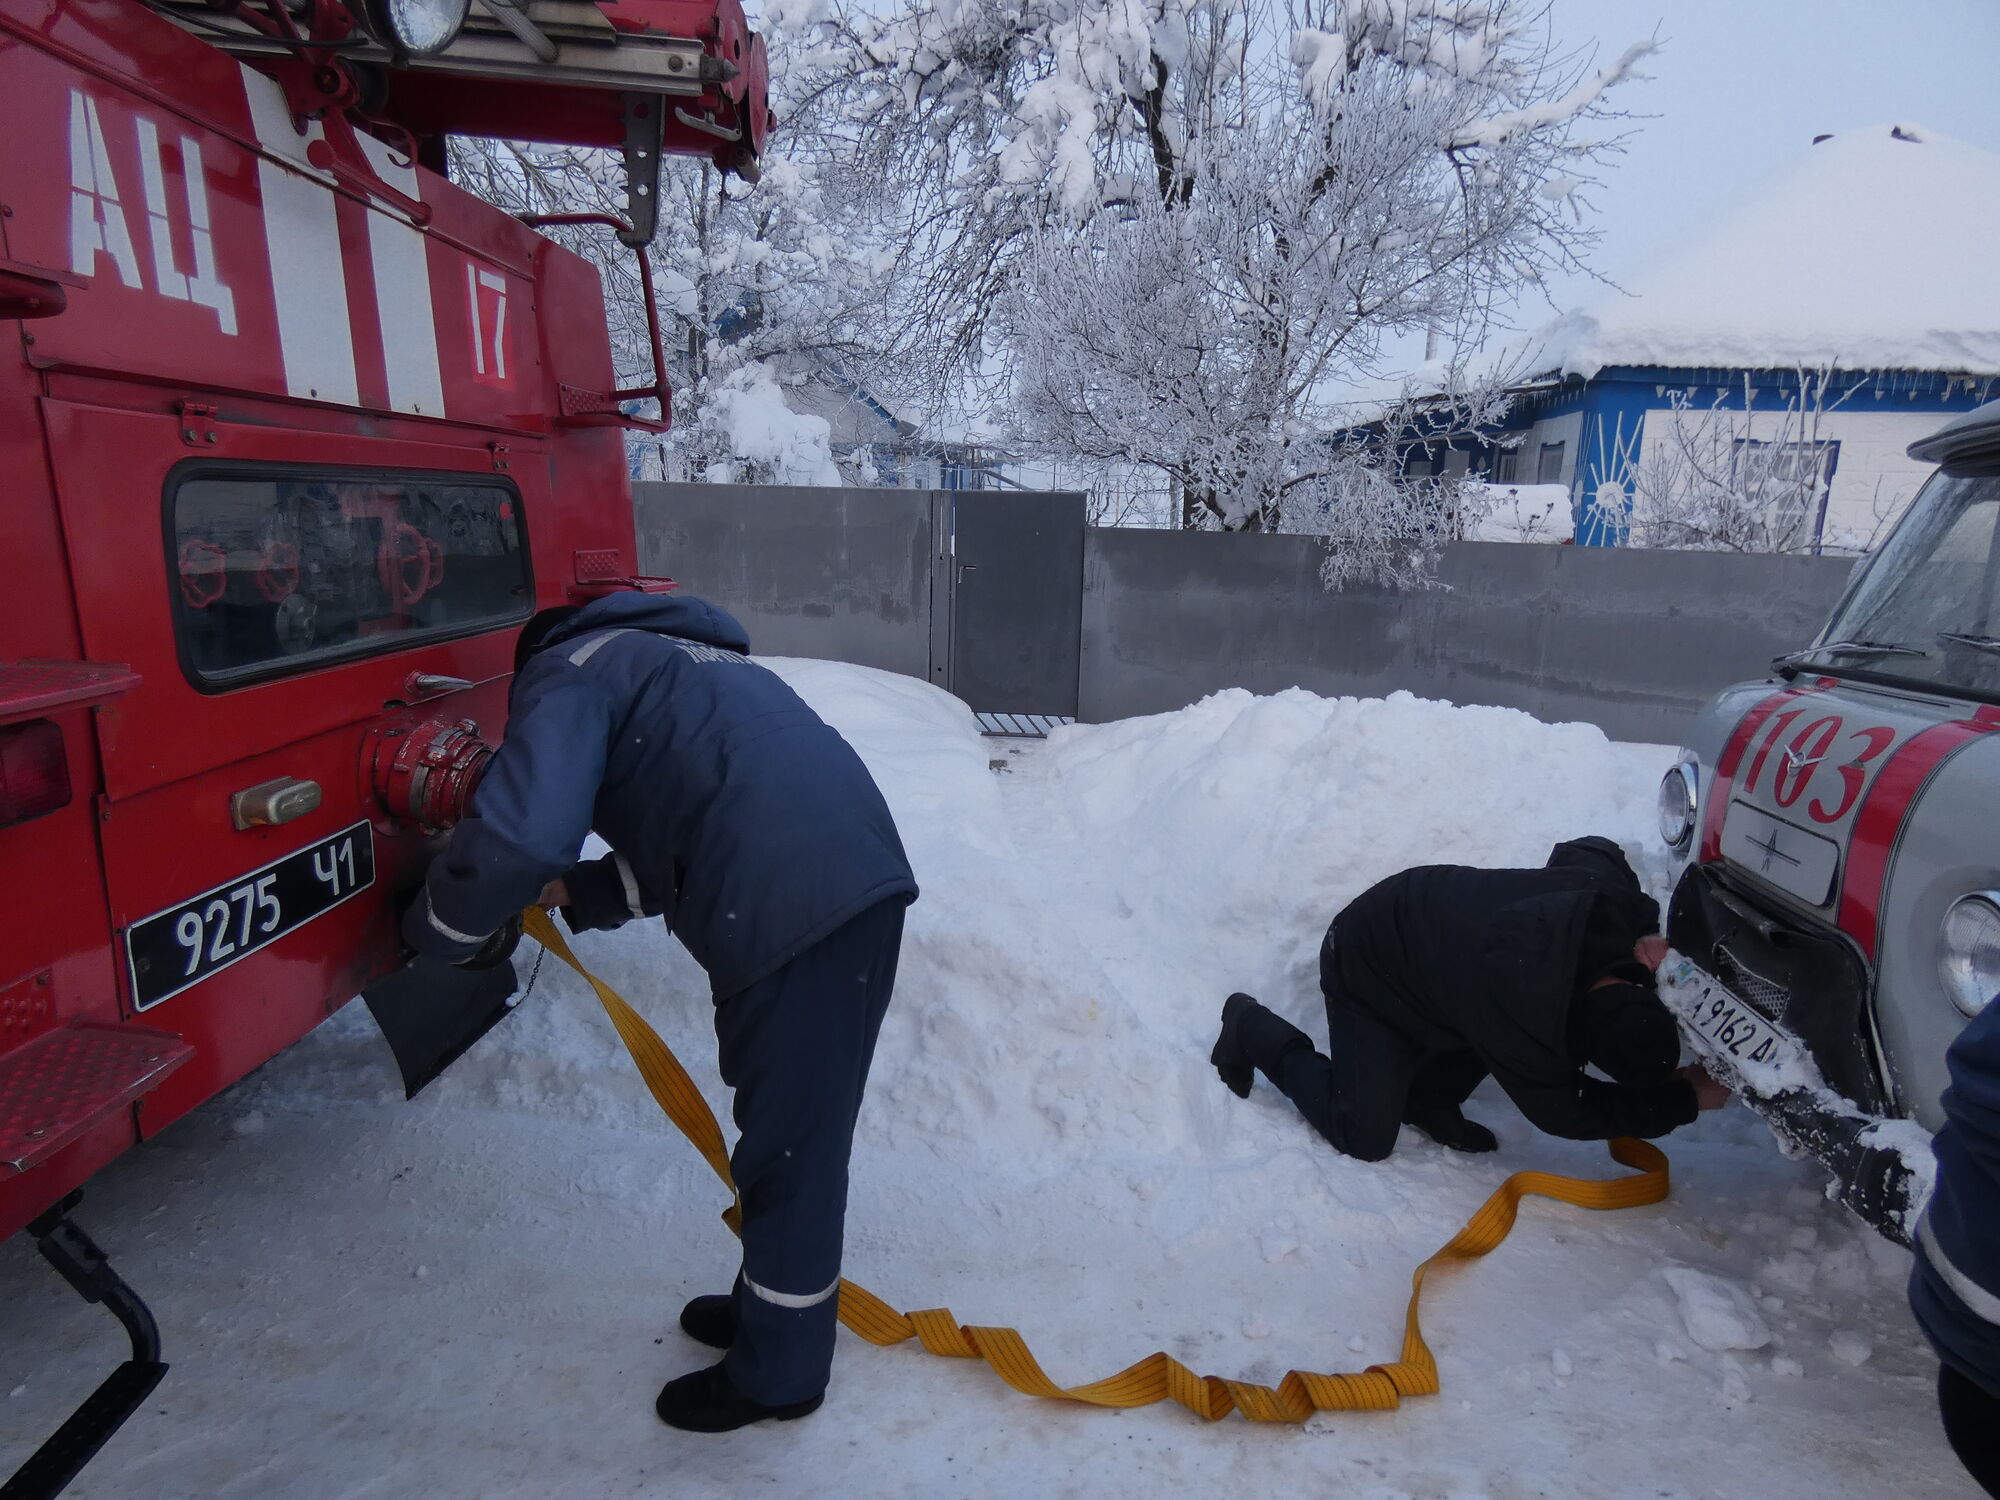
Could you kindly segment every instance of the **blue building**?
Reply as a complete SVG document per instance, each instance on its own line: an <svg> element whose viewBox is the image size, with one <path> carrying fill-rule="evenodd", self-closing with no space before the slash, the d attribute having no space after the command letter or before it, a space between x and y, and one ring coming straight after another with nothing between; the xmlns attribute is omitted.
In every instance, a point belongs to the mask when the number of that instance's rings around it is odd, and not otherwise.
<svg viewBox="0 0 2000 1500"><path fill-rule="evenodd" d="M1474 436L1430 439L1408 432L1398 442L1406 475L1469 474L1508 484L1565 486L1581 545L1617 545L1636 495L1652 498L1678 466L1717 481L1749 465L1795 508L1788 530L1805 550L1859 550L1904 508L1928 469L1907 459L1903 449L1945 418L2000 395L2000 156L1909 125L1819 137L1799 165L1744 208L1690 241L1634 287L1560 320L1512 363L1521 371L1505 421Z"/></svg>

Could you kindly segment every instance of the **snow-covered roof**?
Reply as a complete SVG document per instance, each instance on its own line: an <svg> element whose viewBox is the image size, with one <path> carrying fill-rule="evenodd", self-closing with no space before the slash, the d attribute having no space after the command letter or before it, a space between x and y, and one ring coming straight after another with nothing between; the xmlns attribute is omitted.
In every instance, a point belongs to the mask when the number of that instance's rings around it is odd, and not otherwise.
<svg viewBox="0 0 2000 1500"><path fill-rule="evenodd" d="M1547 329L1533 367L1590 376L1606 365L1790 368L1797 365L2000 374L2000 155L1911 125L1884 125L1823 138L1752 203L1680 247L1624 292L1614 291Z"/></svg>

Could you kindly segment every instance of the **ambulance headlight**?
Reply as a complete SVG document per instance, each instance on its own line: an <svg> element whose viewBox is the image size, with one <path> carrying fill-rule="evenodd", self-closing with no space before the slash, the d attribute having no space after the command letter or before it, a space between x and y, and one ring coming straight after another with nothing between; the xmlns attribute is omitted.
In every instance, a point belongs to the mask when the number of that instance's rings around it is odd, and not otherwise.
<svg viewBox="0 0 2000 1500"><path fill-rule="evenodd" d="M380 39L394 44L411 55L426 56L442 51L455 40L468 15L469 0L367 0L366 8L371 27Z"/></svg>
<svg viewBox="0 0 2000 1500"><path fill-rule="evenodd" d="M2000 994L2000 892L1984 891L1961 897L1948 911L1943 922L1939 971L1946 993L1966 1016L1976 1016Z"/></svg>
<svg viewBox="0 0 2000 1500"><path fill-rule="evenodd" d="M1661 837L1670 849L1680 852L1689 844L1695 825L1697 806L1697 785L1698 771L1695 763L1690 760L1681 762L1669 770L1661 782L1658 794L1658 818Z"/></svg>

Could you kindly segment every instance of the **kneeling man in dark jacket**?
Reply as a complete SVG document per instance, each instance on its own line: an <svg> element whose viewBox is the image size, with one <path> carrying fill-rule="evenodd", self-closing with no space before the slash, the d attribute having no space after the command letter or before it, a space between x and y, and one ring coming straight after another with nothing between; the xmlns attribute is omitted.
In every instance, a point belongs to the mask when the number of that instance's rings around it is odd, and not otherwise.
<svg viewBox="0 0 2000 1500"><path fill-rule="evenodd" d="M1657 903L1645 895L1615 842L1592 837L1558 844L1542 870L1428 866L1407 870L1372 887L1335 916L1319 954L1332 1056L1320 1055L1303 1032L1243 994L1229 997L1211 1060L1231 1090L1247 1098L1255 1069L1263 1072L1338 1150L1364 1161L1385 1159L1406 1122L1454 1150L1495 1150L1493 1132L1463 1116L1461 1104L1490 1072L1533 1125L1572 1140L1662 1136L1727 1101L1727 1092L1696 1067L1677 1074L1678 1026L1655 993L1653 972L1664 955ZM1591 1064L1612 1081L1589 1076Z"/></svg>
<svg viewBox="0 0 2000 1500"><path fill-rule="evenodd" d="M418 951L461 961L527 904L560 905L572 930L609 928L638 917L662 917L711 978L721 1077L732 1088L739 1139L730 1162L742 1199L742 1268L732 1293L694 1299L681 1316L691 1336L729 1352L720 1363L669 1382L656 1403L662 1420L687 1430L724 1431L767 1417L801 1417L820 1406L833 1354L851 1139L875 1043L895 979L904 911L917 889L888 808L858 755L776 675L748 660L746 634L730 615L699 600L619 593L578 608L543 610L522 630L505 737L405 922L405 937ZM576 863L585 835L594 829L616 852L598 861Z"/></svg>

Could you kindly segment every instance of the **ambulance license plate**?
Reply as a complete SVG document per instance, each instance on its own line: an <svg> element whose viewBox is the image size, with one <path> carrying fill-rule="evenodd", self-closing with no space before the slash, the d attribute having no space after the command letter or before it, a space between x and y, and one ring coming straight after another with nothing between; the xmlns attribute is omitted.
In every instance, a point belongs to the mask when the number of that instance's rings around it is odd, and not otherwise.
<svg viewBox="0 0 2000 1500"><path fill-rule="evenodd" d="M130 926L125 937L135 1009L144 1010L177 995L232 964L260 950L373 885L375 877L372 830L364 820L328 838Z"/></svg>
<svg viewBox="0 0 2000 1500"><path fill-rule="evenodd" d="M1779 1030L1717 984L1688 1020L1718 1051L1747 1062L1764 1063L1778 1060L1788 1044Z"/></svg>

